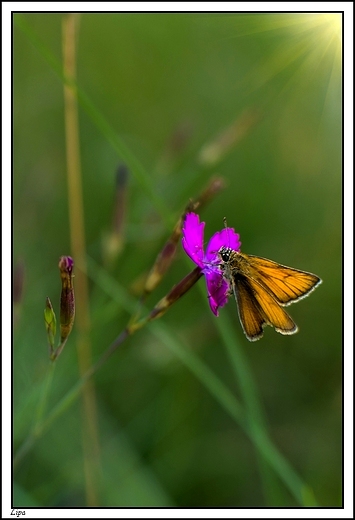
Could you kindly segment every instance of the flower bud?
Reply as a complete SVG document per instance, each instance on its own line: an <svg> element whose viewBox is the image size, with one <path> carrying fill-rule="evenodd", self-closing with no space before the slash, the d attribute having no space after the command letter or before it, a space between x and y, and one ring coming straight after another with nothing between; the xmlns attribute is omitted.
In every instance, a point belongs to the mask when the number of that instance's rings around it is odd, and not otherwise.
<svg viewBox="0 0 355 520"><path fill-rule="evenodd" d="M56 331L56 317L50 300L48 296L46 299L46 305L44 310L44 314L45 324L47 332L48 342L50 346L50 351L53 352L54 347L54 343Z"/></svg>
<svg viewBox="0 0 355 520"><path fill-rule="evenodd" d="M187 120L181 121L170 136L161 156L156 165L156 170L159 175L166 175L170 174L174 167L174 166L186 149L191 139L193 131L193 126L190 121Z"/></svg>
<svg viewBox="0 0 355 520"><path fill-rule="evenodd" d="M16 326L20 317L21 304L22 304L24 288L25 269L25 265L23 260L19 260L14 267L13 292L13 311L14 309L13 318L13 322Z"/></svg>
<svg viewBox="0 0 355 520"><path fill-rule="evenodd" d="M61 343L66 341L72 329L75 313L75 302L73 284L73 274L72 274L74 263L71 257L67 256L61 256L59 263L60 274L62 283L62 287L60 305L60 327Z"/></svg>
<svg viewBox="0 0 355 520"><path fill-rule="evenodd" d="M122 251L124 243L124 232L127 209L127 190L129 170L125 164L120 164L117 169L116 178L115 198L112 225L110 232L104 236L103 245L103 255L105 264L111 265Z"/></svg>
<svg viewBox="0 0 355 520"><path fill-rule="evenodd" d="M21 303L23 296L23 292L25 272L25 265L22 259L15 264L14 269L13 292L13 302L15 305Z"/></svg>
<svg viewBox="0 0 355 520"><path fill-rule="evenodd" d="M199 154L198 161L201 165L208 167L214 165L222 159L233 147L237 145L242 138L246 135L257 122L260 117L255 109L246 109L230 126L224 129L211 141L205 145L204 145Z"/></svg>

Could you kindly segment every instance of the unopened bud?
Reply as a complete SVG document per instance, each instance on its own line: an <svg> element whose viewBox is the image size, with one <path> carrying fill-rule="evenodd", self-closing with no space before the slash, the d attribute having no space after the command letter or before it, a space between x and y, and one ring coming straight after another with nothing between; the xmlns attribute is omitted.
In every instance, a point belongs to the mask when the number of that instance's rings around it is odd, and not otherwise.
<svg viewBox="0 0 355 520"><path fill-rule="evenodd" d="M60 274L62 283L62 287L60 305L60 327L61 343L63 343L68 337L72 329L75 313L75 302L73 284L73 274L72 274L74 263L71 257L67 256L61 256L59 263Z"/></svg>
<svg viewBox="0 0 355 520"><path fill-rule="evenodd" d="M21 303L23 295L25 268L23 260L20 260L15 264L14 269L13 292L13 302L15 305Z"/></svg>
<svg viewBox="0 0 355 520"><path fill-rule="evenodd" d="M176 162L185 150L191 139L193 128L191 122L186 120L187 121L181 121L170 136L163 152L157 164L156 168L157 174L170 174Z"/></svg>
<svg viewBox="0 0 355 520"><path fill-rule="evenodd" d="M204 145L199 154L198 159L199 163L205 166L212 166L215 164L235 146L239 143L239 142L250 130L256 123L260 117L255 109L246 109L231 125L224 129L211 141L205 145Z"/></svg>
<svg viewBox="0 0 355 520"><path fill-rule="evenodd" d="M158 255L152 268L146 280L144 290L145 295L150 294L157 286L160 282L170 266L174 258L178 243L182 234L182 227L186 214L197 210L206 204L220 191L225 187L225 182L223 178L219 177L212 177L209 181L207 185L196 200L190 200L175 226L171 235Z"/></svg>
<svg viewBox="0 0 355 520"><path fill-rule="evenodd" d="M56 331L56 317L50 300L48 296L46 299L46 305L44 311L45 326L46 326L48 342L50 346L50 351L52 352L54 348L54 344Z"/></svg>
<svg viewBox="0 0 355 520"><path fill-rule="evenodd" d="M109 265L114 262L123 249L125 232L124 232L127 207L127 190L129 170L125 164L120 164L117 170L116 177L115 198L112 223L112 229L104 236L103 243L103 250L104 262Z"/></svg>
<svg viewBox="0 0 355 520"><path fill-rule="evenodd" d="M14 312L13 317L14 325L17 325L20 315L20 310L23 297L24 284L25 270L25 265L22 259L15 264L14 268L13 291L13 306Z"/></svg>

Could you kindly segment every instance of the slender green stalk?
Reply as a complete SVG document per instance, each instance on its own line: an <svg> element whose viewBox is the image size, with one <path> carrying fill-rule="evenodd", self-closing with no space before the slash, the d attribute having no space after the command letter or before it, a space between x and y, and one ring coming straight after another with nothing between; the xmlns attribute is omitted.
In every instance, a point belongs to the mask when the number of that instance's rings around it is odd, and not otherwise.
<svg viewBox="0 0 355 520"><path fill-rule="evenodd" d="M14 17L14 23L28 38L42 55L52 69L65 85L76 91L77 99L83 108L106 139L112 146L122 160L127 164L143 190L151 201L155 209L160 215L169 230L173 226L174 221L169 210L162 197L157 194L155 188L152 184L151 177L140 162L122 140L117 133L91 100L79 87L74 78L68 76L63 72L61 64L28 23L25 16L17 13Z"/></svg>
<svg viewBox="0 0 355 520"><path fill-rule="evenodd" d="M32 447L37 437L41 436L42 432L43 422L43 417L48 399L56 365L55 361L50 361L45 378L43 382L41 391L37 407L35 414L33 425L30 433L18 450L14 458L14 470L16 468L23 458L28 452Z"/></svg>
<svg viewBox="0 0 355 520"><path fill-rule="evenodd" d="M14 456L13 463L13 469L16 470L24 458L32 448L38 438L42 435L43 431L43 422L37 428L36 432L31 432L20 446Z"/></svg>
<svg viewBox="0 0 355 520"><path fill-rule="evenodd" d="M241 406L230 391L225 386L194 354L185 349L173 338L169 338L169 332L155 322L149 326L175 353L211 393L223 407L244 429L259 452L285 484L299 503L305 505L316 505L312 492L302 481L275 447L269 437L267 432L263 415L259 402L257 389L253 381L250 370L241 350L236 347L230 325L222 320L222 315L217 322L223 338L223 330L228 337L224 337L228 353L240 385L247 412L245 414ZM169 213L162 200L155 192L148 175L134 156L126 147L103 116L99 112L94 105L77 86L74 82L63 74L57 61L46 47L32 30L23 16L17 15L14 22L23 30L66 85L77 88L78 97L79 101L103 134L127 163L156 208L162 216L165 223L170 223ZM37 437L69 406L78 395L87 377L91 377L94 370L84 376L66 395L41 424ZM22 447L22 451L28 446L32 446L34 440L29 437ZM126 305L126 301L121 301L122 306ZM109 355L117 348L111 350ZM105 358L100 365L104 364Z"/></svg>
<svg viewBox="0 0 355 520"><path fill-rule="evenodd" d="M173 336L162 322L153 322L149 324L149 328L185 365L197 378L216 400L244 431L263 458L284 483L300 505L315 506L316 502L312 492L291 467L287 461L278 451L270 439L262 422L262 414L258 412L259 405L256 400L255 394L256 390L252 385L252 380L250 376L250 371L242 357L235 358L235 362L240 361L240 371L246 370L248 375L244 375L243 384L249 387L246 394L254 397L248 397L249 406L252 401L255 410L252 414L244 412L243 408L234 395L216 375L190 350L186 348ZM92 278L122 306L128 305L130 310L134 310L135 304L132 297L111 277L90 258L89 263ZM42 423L42 434L60 414L64 412L77 397L84 382L80 380L56 406ZM111 345L107 351L85 376L85 378L91 377L126 338L128 334L126 329ZM225 334L230 335L231 331L227 322ZM240 356L240 352L234 352L233 356ZM258 419L251 420L253 416Z"/></svg>
<svg viewBox="0 0 355 520"><path fill-rule="evenodd" d="M123 342L129 334L126 328L112 343L97 362L88 369L85 374L83 374L77 382L53 408L46 418L41 422L36 420L36 426L31 432L22 444L15 455L14 460L14 469L16 469L23 459L31 449L37 439L41 437L45 433L55 420L71 406L79 396L84 386L98 370L117 349Z"/></svg>
<svg viewBox="0 0 355 520"><path fill-rule="evenodd" d="M229 318L226 312L221 312L219 318L216 322L216 326L223 340L231 365L240 388L249 422L254 430L261 429L265 432L266 428L257 390L247 359L239 342L236 340L234 331ZM275 504L275 500L270 495L270 493L281 495L282 491L279 484L280 481L275 479L269 463L264 458L260 456L260 451L256 448L256 454L258 461L260 475L266 503ZM272 481L273 486L269 485Z"/></svg>
<svg viewBox="0 0 355 520"><path fill-rule="evenodd" d="M259 454L266 460L270 468L272 468L284 483L299 504L306 506L315 506L317 505L313 492L302 480L293 469L286 459L284 458L273 444L267 431L266 423L258 395L257 388L253 379L252 373L240 344L235 339L235 334L230 320L225 312L221 312L219 318L214 321L224 344L242 394L245 407L247 423L246 432ZM264 464L260 469L264 490L267 488L265 470ZM204 288L200 286L201 292L206 303Z"/></svg>
<svg viewBox="0 0 355 520"><path fill-rule="evenodd" d="M247 410L245 415L241 406L233 395L217 377L191 352L185 349L174 339L161 322L157 323L153 322L150 326L154 332L195 375L216 399L220 404L237 422L241 426L263 458L284 483L300 505L313 506L317 505L312 492L292 468L285 458L280 454L268 436L263 415L258 397L258 393L252 377L251 371L242 350L236 346L234 332L230 322L222 312L219 319L215 320L232 362L233 367L240 385ZM134 301L103 269L101 269L91 258L89 264L96 281L101 287L106 292L122 305L129 305L130 310L134 310ZM203 299L206 300L204 292Z"/></svg>
<svg viewBox="0 0 355 520"><path fill-rule="evenodd" d="M243 429L247 428L246 416L241 405L238 400L234 395L203 361L202 361L190 350L186 348L174 337L166 326L161 322L152 322L149 327L156 337L160 339L180 360L195 376L225 410Z"/></svg>
<svg viewBox="0 0 355 520"><path fill-rule="evenodd" d="M50 361L46 376L44 381L40 398L35 416L35 419L32 430L35 435L41 423L45 410L49 395L50 389L53 379L56 362Z"/></svg>
<svg viewBox="0 0 355 520"><path fill-rule="evenodd" d="M66 139L67 173L70 232L72 254L77 264L80 268L77 273L75 282L76 288L76 314L77 348L80 378L84 378L92 363L90 335L90 319L88 285L86 274L86 256L85 233L80 156L78 114L76 88L71 84L64 83L64 91L65 135ZM89 506L95 506L99 503L97 493L98 487L98 478L100 467L100 452L98 435L96 399L93 382L86 379L86 383L83 387L83 423L82 428L84 459L84 468L87 502ZM74 81L76 74L76 43L79 19L77 14L68 14L63 16L63 62L64 76Z"/></svg>
<svg viewBox="0 0 355 520"><path fill-rule="evenodd" d="M254 428L253 426L249 426L249 434L255 445L286 485L299 504L308 507L314 507L318 506L312 490L308 485L306 485L293 469L283 455L282 456L270 439L266 431L259 428Z"/></svg>

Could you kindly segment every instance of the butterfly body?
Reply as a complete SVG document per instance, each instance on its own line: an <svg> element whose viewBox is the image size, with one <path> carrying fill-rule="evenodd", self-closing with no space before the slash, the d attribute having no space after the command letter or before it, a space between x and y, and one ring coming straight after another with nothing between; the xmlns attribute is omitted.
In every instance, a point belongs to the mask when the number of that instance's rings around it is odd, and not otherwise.
<svg viewBox="0 0 355 520"><path fill-rule="evenodd" d="M267 325L273 326L277 332L286 335L297 333L298 327L283 307L287 306L307 296L322 282L320 278L314 274L288 267L264 258L245 254L224 246L219 249L218 254L220 261L220 268L230 287L230 291L234 294L237 304L239 316L246 337L251 341L259 340L263 334L263 328Z"/></svg>

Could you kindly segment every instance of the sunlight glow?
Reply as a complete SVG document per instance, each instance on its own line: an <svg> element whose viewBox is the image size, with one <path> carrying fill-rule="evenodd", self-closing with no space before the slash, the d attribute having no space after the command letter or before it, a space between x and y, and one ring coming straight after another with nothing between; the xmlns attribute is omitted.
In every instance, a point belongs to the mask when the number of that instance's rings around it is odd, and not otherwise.
<svg viewBox="0 0 355 520"><path fill-rule="evenodd" d="M261 60L258 65L249 75L249 88L253 90L260 88L290 67L295 68L288 82L308 82L310 75L321 74L321 70L326 71L332 76L332 71L341 65L341 49L342 19L341 14L313 13L298 13L296 14L283 14L266 16L257 20L249 26L249 33L269 32L271 38L275 35L284 35L284 41L275 47L268 57Z"/></svg>

